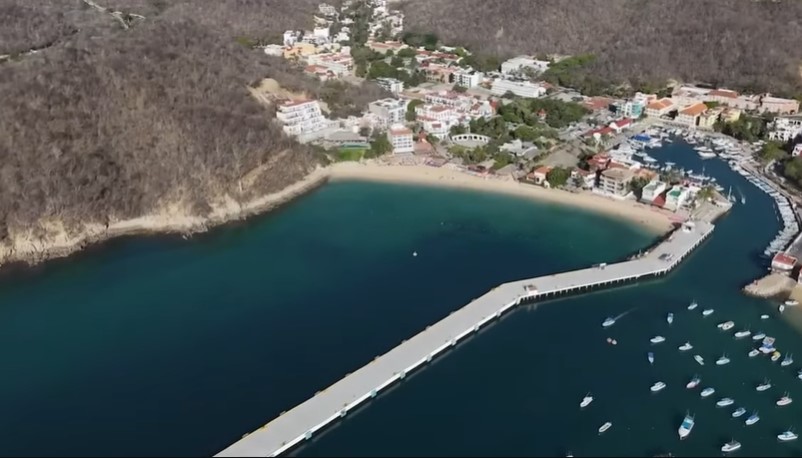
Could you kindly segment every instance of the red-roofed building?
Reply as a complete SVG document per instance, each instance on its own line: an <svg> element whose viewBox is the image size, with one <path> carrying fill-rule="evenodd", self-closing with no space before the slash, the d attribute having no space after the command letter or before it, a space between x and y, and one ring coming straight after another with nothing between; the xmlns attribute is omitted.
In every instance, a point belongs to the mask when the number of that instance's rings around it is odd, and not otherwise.
<svg viewBox="0 0 802 458"><path fill-rule="evenodd" d="M700 116L707 111L707 107L704 103L700 102L680 110L675 120L677 122L685 125L689 127L696 127L698 124L698 120Z"/></svg>
<svg viewBox="0 0 802 458"><path fill-rule="evenodd" d="M595 155L588 160L588 164L591 171L597 171L606 169L610 163L611 159L609 155L602 153Z"/></svg>
<svg viewBox="0 0 802 458"><path fill-rule="evenodd" d="M531 173L530 178L536 183L534 184L545 185L547 182L547 177L548 173L553 169L547 166L540 166Z"/></svg>
<svg viewBox="0 0 802 458"><path fill-rule="evenodd" d="M619 133L625 129L631 127L633 120L629 118L624 118L619 120L612 122L609 127L617 133Z"/></svg>
<svg viewBox="0 0 802 458"><path fill-rule="evenodd" d="M583 106L592 111L598 111L609 110L614 101L614 100L609 98L603 97L591 97L583 102Z"/></svg>
<svg viewBox="0 0 802 458"><path fill-rule="evenodd" d="M792 271L795 266L797 262L797 258L794 257L781 252L775 255L772 261L771 266L773 270L781 272L788 272Z"/></svg>

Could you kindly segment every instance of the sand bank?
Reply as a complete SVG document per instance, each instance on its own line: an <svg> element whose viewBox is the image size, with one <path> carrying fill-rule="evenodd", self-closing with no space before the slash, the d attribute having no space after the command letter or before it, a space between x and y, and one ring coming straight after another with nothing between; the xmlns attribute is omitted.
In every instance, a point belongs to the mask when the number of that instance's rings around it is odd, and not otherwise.
<svg viewBox="0 0 802 458"><path fill-rule="evenodd" d="M638 223L646 229L656 234L665 234L673 228L671 218L675 214L628 200L616 200L588 192L577 193L559 190L548 189L533 185L520 183L511 179L483 177L466 173L450 166L436 167L421 165L384 165L376 163L365 164L348 162L334 164L330 169L330 175L333 180L363 180L443 186L502 193L535 199L546 202L579 208Z"/></svg>

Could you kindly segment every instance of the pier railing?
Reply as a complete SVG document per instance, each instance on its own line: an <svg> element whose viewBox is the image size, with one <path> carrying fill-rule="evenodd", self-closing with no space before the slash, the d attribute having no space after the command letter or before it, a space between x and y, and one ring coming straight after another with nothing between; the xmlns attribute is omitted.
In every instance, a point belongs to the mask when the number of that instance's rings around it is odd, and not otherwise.
<svg viewBox="0 0 802 458"><path fill-rule="evenodd" d="M596 288L608 287L666 274L678 265L713 232L714 226L707 222L692 222L684 225L653 249L637 259L607 265L601 264L590 268L533 278L502 284L409 339L290 410L249 434L215 456L277 456L312 436L327 425L347 415L349 411L377 395L382 391L485 326L519 304L589 291Z"/></svg>

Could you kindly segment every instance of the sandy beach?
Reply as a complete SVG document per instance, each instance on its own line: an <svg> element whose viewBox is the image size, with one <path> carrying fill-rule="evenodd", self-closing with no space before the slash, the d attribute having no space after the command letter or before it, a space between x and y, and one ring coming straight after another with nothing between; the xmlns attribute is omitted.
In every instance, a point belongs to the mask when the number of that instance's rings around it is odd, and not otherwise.
<svg viewBox="0 0 802 458"><path fill-rule="evenodd" d="M66 256L94 243L125 235L164 233L193 233L206 231L211 227L269 211L306 193L331 180L361 180L443 186L509 194L601 213L613 217L627 219L658 235L664 234L674 228L671 220L672 214L631 201L619 201L586 192L575 193L519 183L510 179L471 175L450 166L436 167L421 165L387 165L376 162L361 163L345 162L317 168L301 180L278 192L263 196L242 205L227 197L213 207L210 217L200 217L187 214L180 206L169 206L158 213L131 219L112 222L108 227L98 224L87 224L80 235L69 237L57 221L48 224L48 239L38 239L27 233L10 234L13 243L0 246L0 265L15 262L37 263L48 259Z"/></svg>
<svg viewBox="0 0 802 458"><path fill-rule="evenodd" d="M657 234L664 234L674 228L671 219L672 213L662 211L630 200L620 201L587 192L578 193L544 188L537 186L517 182L511 179L487 178L469 174L448 166L436 167L421 165L384 165L376 163L364 163L342 162L330 167L331 180L363 180L443 186L502 193L535 199L551 203L570 206L600 213L613 217L622 218L641 225L646 229Z"/></svg>

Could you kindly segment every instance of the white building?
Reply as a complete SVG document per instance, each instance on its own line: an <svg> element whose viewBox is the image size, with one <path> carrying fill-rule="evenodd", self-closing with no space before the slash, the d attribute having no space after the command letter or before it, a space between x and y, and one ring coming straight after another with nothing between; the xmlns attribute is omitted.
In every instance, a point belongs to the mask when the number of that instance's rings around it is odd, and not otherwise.
<svg viewBox="0 0 802 458"><path fill-rule="evenodd" d="M643 187L642 192L641 200L647 203L651 203L666 190L667 186L664 182L658 180L654 180Z"/></svg>
<svg viewBox="0 0 802 458"><path fill-rule="evenodd" d="M325 53L309 55L307 58L307 64L322 67L338 76L348 75L352 72L354 65L353 59L349 53L343 52L339 53Z"/></svg>
<svg viewBox="0 0 802 458"><path fill-rule="evenodd" d="M618 197L626 197L630 192L629 184L633 177L633 173L631 170L620 168L609 168L600 173L598 188L604 193Z"/></svg>
<svg viewBox="0 0 802 458"><path fill-rule="evenodd" d="M794 157L802 156L802 143L798 144L796 144L793 149L791 154L793 158Z"/></svg>
<svg viewBox="0 0 802 458"><path fill-rule="evenodd" d="M453 73L454 81L457 85L467 88L478 86L481 82L483 77L482 73L474 70L467 70L463 69Z"/></svg>
<svg viewBox="0 0 802 458"><path fill-rule="evenodd" d="M414 150L413 131L408 128L400 124L396 124L389 129L387 135L394 154L401 154L412 153Z"/></svg>
<svg viewBox="0 0 802 458"><path fill-rule="evenodd" d="M283 129L286 134L295 136L306 135L323 130L329 126L329 122L323 115L317 101L313 100L292 100L279 105L276 117L283 125Z"/></svg>
<svg viewBox="0 0 802 458"><path fill-rule="evenodd" d="M264 52L266 55L277 56L283 56L284 52L284 47L280 45L271 44L264 46Z"/></svg>
<svg viewBox="0 0 802 458"><path fill-rule="evenodd" d="M769 139L776 141L786 142L791 140L802 134L802 116L790 116L788 117L777 117L772 124L772 128L769 134Z"/></svg>
<svg viewBox="0 0 802 458"><path fill-rule="evenodd" d="M664 205L664 208L675 212L681 208L685 203L688 199L690 195L690 191L687 187L681 186L674 186L666 195L666 201Z"/></svg>
<svg viewBox="0 0 802 458"><path fill-rule="evenodd" d="M447 122L452 118L456 117L457 115L453 109L444 105L433 105L426 103L417 106L415 109L416 117L443 122Z"/></svg>
<svg viewBox="0 0 802 458"><path fill-rule="evenodd" d="M368 108L369 112L377 115L378 119L381 119L381 127L385 127L397 124L402 124L405 120L405 116L407 108L407 102L404 100L390 98L386 98L369 103Z"/></svg>
<svg viewBox="0 0 802 458"><path fill-rule="evenodd" d="M502 96L508 92L520 97L529 98L537 98L545 95L546 90L543 86L527 81L517 81L499 78L493 81L491 89L491 93L498 96Z"/></svg>
<svg viewBox="0 0 802 458"><path fill-rule="evenodd" d="M328 17L337 15L337 12L335 7L326 3L321 3L319 6L319 10L321 14Z"/></svg>
<svg viewBox="0 0 802 458"><path fill-rule="evenodd" d="M394 94L398 94L404 90L404 82L394 78L377 78L375 81L379 86L390 92Z"/></svg>
<svg viewBox="0 0 802 458"><path fill-rule="evenodd" d="M528 56L519 56L508 60L501 64L501 71L506 74L520 71L526 68L533 70L538 73L541 73L548 69L550 62L538 60Z"/></svg>
<svg viewBox="0 0 802 458"><path fill-rule="evenodd" d="M283 45L289 47L293 46L299 39L300 35L299 31L289 30L284 32L283 37Z"/></svg>

